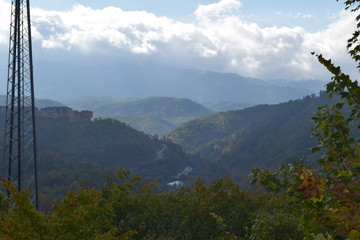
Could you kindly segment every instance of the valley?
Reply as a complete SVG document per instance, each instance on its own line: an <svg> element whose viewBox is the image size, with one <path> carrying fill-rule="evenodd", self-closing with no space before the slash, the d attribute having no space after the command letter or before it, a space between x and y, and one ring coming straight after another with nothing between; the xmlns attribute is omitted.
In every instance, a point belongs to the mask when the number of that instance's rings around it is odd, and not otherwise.
<svg viewBox="0 0 360 240"><path fill-rule="evenodd" d="M40 178L42 195L46 200L43 208L48 210L50 202L62 197L68 190L77 188L84 184L100 188L107 178L113 176L115 169L120 167L129 170L134 174L141 176L146 181L153 179L157 181L160 188L167 190L175 189L183 184L189 184L199 177L208 182L229 175L245 189L250 187L248 176L251 170L256 167L277 168L282 164L292 162L310 154L309 148L315 143L310 134L313 125L310 119L318 107L327 103L327 94L321 93L319 97L314 95L278 104L264 104L237 110L216 112L190 100L165 97L155 97L147 99L138 99L118 100L110 98L85 97L65 103L78 109L92 109L96 117L91 121L71 121L65 118L53 118L38 116L38 130ZM156 117L161 120L162 135L155 131L144 133L141 129L135 130L131 124L133 118L146 119ZM38 103L61 107L66 104L48 100L37 100ZM163 130L165 121L169 123L173 120L171 127L167 131ZM122 121L121 114L130 122ZM154 129L154 125L148 124L149 129Z"/></svg>

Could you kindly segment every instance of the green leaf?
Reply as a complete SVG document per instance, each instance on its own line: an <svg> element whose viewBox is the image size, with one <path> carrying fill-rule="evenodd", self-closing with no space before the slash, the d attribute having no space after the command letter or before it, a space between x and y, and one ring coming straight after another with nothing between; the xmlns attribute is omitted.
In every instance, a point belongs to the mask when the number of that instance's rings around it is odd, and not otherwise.
<svg viewBox="0 0 360 240"><path fill-rule="evenodd" d="M315 240L326 240L326 236L325 238L324 234L320 233L319 234L318 233L314 239Z"/></svg>
<svg viewBox="0 0 360 240"><path fill-rule="evenodd" d="M349 236L349 240L360 240L360 233L359 231L354 229L355 230L351 230Z"/></svg>

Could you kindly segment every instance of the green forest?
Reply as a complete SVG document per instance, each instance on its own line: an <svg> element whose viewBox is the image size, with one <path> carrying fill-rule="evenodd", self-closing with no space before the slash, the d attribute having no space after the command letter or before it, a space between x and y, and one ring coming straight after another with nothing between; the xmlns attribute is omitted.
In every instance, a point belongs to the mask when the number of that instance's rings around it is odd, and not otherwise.
<svg viewBox="0 0 360 240"><path fill-rule="evenodd" d="M39 138L42 165L40 180L44 185L40 197L44 204L42 210L37 210L29 200L29 191L19 191L8 180L2 179L1 184L7 194L0 195L0 239L9 240L44 239L192 239L271 239L360 240L360 87L358 82L345 73L330 59L320 53L311 53L333 75L320 97L310 96L298 101L268 106L258 106L252 109L215 114L192 121L180 126L166 138L159 139L135 130L123 123L110 119L100 119L83 123L71 123L61 119L54 120L40 119ZM266 131L273 133L275 138L281 139L280 134L299 136L297 141L279 154L277 148L268 144L275 141L270 136L257 142L264 151L256 155L254 150L253 158L242 158L240 164L237 155L243 155L249 146L261 135L265 135ZM360 69L360 14L356 16L357 28L347 43L348 53ZM176 179L176 175L188 166L204 170L193 175L205 178L187 178L187 184L175 190L165 184ZM345 0L346 11L359 12L360 0ZM241 182L248 174L252 187L246 189ZM310 148L313 155L309 158L301 158L306 148ZM297 129L291 128L295 122L304 122ZM88 176L93 182L80 182ZM201 155L208 157L211 161L206 163ZM214 181L213 178L218 174L223 176ZM55 139L45 135L55 133ZM202 126L212 130L207 133ZM83 169L82 175L75 169ZM280 110L284 105L286 114ZM269 160L263 163L266 154ZM276 122L281 127L275 129ZM312 134L312 139L304 137ZM248 164L252 169L243 167ZM243 176L237 178L237 172ZM250 116L249 111L256 112Z"/></svg>
<svg viewBox="0 0 360 240"><path fill-rule="evenodd" d="M277 168L282 164L290 163L304 156L308 156L312 158L316 157L316 154L312 155L309 149L315 144L315 140L311 135L311 131L315 124L310 120L317 108L329 102L328 96L325 92L321 92L319 96L307 96L302 99L295 100L284 103L272 105L260 105L242 110L223 112L217 113L190 121L178 127L167 136L172 141L182 146L186 151L194 154L198 154L210 162L206 170L205 168L201 177L218 178L226 174L230 175L235 182L242 183L243 188L248 186L248 175L251 170L256 167L261 167L273 169Z"/></svg>

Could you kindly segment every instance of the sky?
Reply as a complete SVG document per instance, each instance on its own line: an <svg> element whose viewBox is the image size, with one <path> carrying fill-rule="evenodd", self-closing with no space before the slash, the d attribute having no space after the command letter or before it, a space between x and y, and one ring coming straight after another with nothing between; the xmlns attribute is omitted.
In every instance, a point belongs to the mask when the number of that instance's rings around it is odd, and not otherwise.
<svg viewBox="0 0 360 240"><path fill-rule="evenodd" d="M334 0L319 0L315 1L311 0L294 1L272 0L241 0L243 6L238 13L242 18L253 21L262 26L287 26L291 27L298 26L303 26L312 31L321 29L333 21L333 20L343 8L342 5ZM64 0L60 1L54 0L34 0L31 2L32 6L48 10L65 11L71 9L74 5L79 4L96 9L100 9L111 6L120 8L126 11L146 11L154 14L158 16L164 16L178 20L190 20L193 16L194 11L201 5L209 5L219 2L215 0L130 0L104 0L100 1L96 0Z"/></svg>
<svg viewBox="0 0 360 240"><path fill-rule="evenodd" d="M346 42L355 28L354 15L343 10L343 4L334 0L308 0L294 1L272 0L97 0L32 0L32 23L35 60L53 62L67 62L96 66L126 61L142 61L169 65L174 67L236 73L243 76L264 79L308 80L315 79L325 80L330 76L310 52L322 53L325 57L330 58L338 65L342 66L344 70L357 77L358 73L346 52ZM9 0L0 0L0 44L1 62L7 61L8 36L10 7Z"/></svg>

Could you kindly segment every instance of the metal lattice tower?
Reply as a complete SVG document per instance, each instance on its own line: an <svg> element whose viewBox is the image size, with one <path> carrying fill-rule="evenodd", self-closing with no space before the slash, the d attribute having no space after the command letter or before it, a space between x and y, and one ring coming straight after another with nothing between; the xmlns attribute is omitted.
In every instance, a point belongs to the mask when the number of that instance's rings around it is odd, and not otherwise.
<svg viewBox="0 0 360 240"><path fill-rule="evenodd" d="M33 64L32 55L31 27L30 18L30 9L29 0L12 0L11 13L10 36L9 48L8 71L6 111L5 135L4 158L4 172L8 180L15 184L19 191L26 189L30 192L30 198L34 205L38 208L37 164L35 117L34 92Z"/></svg>

